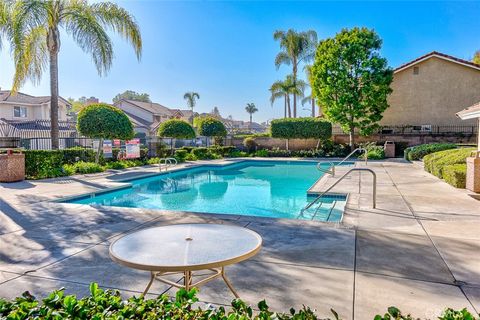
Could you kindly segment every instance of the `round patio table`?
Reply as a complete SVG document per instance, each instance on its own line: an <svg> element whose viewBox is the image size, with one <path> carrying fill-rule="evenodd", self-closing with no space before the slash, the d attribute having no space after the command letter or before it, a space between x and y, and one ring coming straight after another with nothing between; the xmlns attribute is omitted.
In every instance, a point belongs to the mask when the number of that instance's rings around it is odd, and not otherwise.
<svg viewBox="0 0 480 320"><path fill-rule="evenodd" d="M172 286L189 290L193 287L198 287L216 278L221 276L228 287L238 299L239 296L226 276L225 271L225 266L243 261L257 254L261 248L262 238L255 232L246 228L237 226L214 224L178 224L144 229L121 237L111 244L109 252L112 260L120 264L131 268L150 271L151 277L149 283L142 294L146 295L155 279ZM164 276L183 273L183 284L167 280ZM201 280L193 283L193 271L210 270Z"/></svg>

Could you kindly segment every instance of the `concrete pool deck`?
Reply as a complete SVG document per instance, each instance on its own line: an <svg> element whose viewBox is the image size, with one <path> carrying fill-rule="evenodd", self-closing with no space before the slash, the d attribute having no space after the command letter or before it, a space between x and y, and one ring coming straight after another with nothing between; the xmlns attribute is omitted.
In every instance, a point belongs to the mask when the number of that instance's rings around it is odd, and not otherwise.
<svg viewBox="0 0 480 320"><path fill-rule="evenodd" d="M272 309L287 312L290 307L300 308L304 304L317 309L320 317L330 316L329 309L334 308L343 319L372 319L375 314L385 312L387 307L394 305L416 317L433 318L445 307L462 308L480 312L480 202L469 196L469 192L456 189L425 172L416 165L399 161L380 161L367 164L378 176L377 209L371 209L371 178L362 172L360 185L358 172L332 190L351 193L342 224L228 215L201 214L132 208L96 207L50 202L59 197L97 191L122 184L122 179L158 172L158 168L139 168L115 173L5 184L0 184L0 297L14 297L26 290L41 295L56 288L65 287L67 292L83 295L88 293L88 283L95 281L102 287L117 288L126 296L140 293L148 281L148 273L122 267L112 262L108 255L108 245L116 238L133 230L158 225L203 222L242 225L258 232L264 239L264 247L254 259L226 268L229 276L242 298L252 305L265 298ZM217 280L201 288L199 295L201 301L217 304L228 304L233 297L221 281ZM151 292L158 293L175 291L156 282ZM318 183L318 188L326 188L335 178L326 178ZM338 177L345 168L336 168Z"/></svg>

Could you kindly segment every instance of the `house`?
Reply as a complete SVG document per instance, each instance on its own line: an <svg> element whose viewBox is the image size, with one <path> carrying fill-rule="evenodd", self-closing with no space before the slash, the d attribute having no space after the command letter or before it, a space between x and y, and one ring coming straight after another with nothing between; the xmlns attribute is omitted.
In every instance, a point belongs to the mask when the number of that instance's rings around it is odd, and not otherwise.
<svg viewBox="0 0 480 320"><path fill-rule="evenodd" d="M113 105L117 107L125 112L132 122L134 126L135 132L149 136L155 135L159 125L166 120L174 118L182 119L190 122L194 114L190 110L170 109L158 103L137 101L133 100L121 99Z"/></svg>
<svg viewBox="0 0 480 320"><path fill-rule="evenodd" d="M14 94L10 91L0 91L0 118L9 121L23 121L46 120L50 120L50 96L33 96L19 92ZM67 121L67 108L71 104L60 96L59 101L59 121Z"/></svg>
<svg viewBox="0 0 480 320"><path fill-rule="evenodd" d="M434 51L402 65L395 69L391 87L393 91L388 98L389 107L384 113L380 125L385 126L411 126L414 131L425 132L435 131L458 132L474 130L468 128L476 128L475 120L469 120L463 121L455 116L459 108L472 105L480 100L480 65L448 55Z"/></svg>

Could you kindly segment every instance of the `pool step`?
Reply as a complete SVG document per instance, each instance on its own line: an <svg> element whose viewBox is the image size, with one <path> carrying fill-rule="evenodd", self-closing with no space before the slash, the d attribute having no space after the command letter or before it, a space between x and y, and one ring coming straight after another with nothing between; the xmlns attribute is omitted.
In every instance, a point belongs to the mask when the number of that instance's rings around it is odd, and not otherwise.
<svg viewBox="0 0 480 320"><path fill-rule="evenodd" d="M343 213L346 201L343 199L329 199L325 199L314 206L306 210L302 210L297 219L307 220L318 221L337 221L341 220Z"/></svg>

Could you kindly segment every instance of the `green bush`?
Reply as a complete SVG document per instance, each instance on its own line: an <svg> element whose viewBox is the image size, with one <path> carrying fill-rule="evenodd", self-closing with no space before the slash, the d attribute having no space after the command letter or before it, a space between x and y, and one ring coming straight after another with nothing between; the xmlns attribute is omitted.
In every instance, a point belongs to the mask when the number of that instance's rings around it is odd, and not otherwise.
<svg viewBox="0 0 480 320"><path fill-rule="evenodd" d="M295 138L302 139L307 139L311 138L325 140L331 138L332 132L332 126L330 122L320 118L313 118L296 118L276 119L271 121L271 136L275 138L291 139Z"/></svg>
<svg viewBox="0 0 480 320"><path fill-rule="evenodd" d="M112 162L107 162L104 167L106 168L104 169L110 169L119 170L127 168L127 164L123 161L110 161Z"/></svg>
<svg viewBox="0 0 480 320"><path fill-rule="evenodd" d="M448 165L443 168L443 177L445 181L446 182L453 186L457 188L464 188L466 187L466 183L467 165L465 164L455 164L453 165Z"/></svg>
<svg viewBox="0 0 480 320"><path fill-rule="evenodd" d="M179 149L177 150L176 150L174 155L178 162L179 159L183 160L179 162L181 162L185 161L185 159L187 155L189 152L187 150Z"/></svg>
<svg viewBox="0 0 480 320"><path fill-rule="evenodd" d="M227 131L223 122L215 118L211 117L199 117L197 121L198 134L202 136L210 137L223 137L227 135ZM217 138L215 139L217 142Z"/></svg>
<svg viewBox="0 0 480 320"><path fill-rule="evenodd" d="M256 147L257 147L257 143L256 143L254 138L250 137L248 137L243 140L243 144L246 149L248 152L252 152L255 151Z"/></svg>
<svg viewBox="0 0 480 320"><path fill-rule="evenodd" d="M365 156L367 156L367 159L376 160L380 160L385 158L385 152L383 147L382 146L378 146L375 142L368 142L360 145L362 147L367 150L366 154L362 153L359 157L359 159L365 159Z"/></svg>
<svg viewBox="0 0 480 320"><path fill-rule="evenodd" d="M176 119L170 119L160 124L157 133L158 136L163 137L179 139L192 139L196 137L195 132L191 125L187 122L182 120Z"/></svg>
<svg viewBox="0 0 480 320"><path fill-rule="evenodd" d="M263 149L261 150L257 150L254 154L255 157L268 157L269 155L268 150Z"/></svg>
<svg viewBox="0 0 480 320"><path fill-rule="evenodd" d="M453 149L441 151L434 153L428 155L424 157L424 164L425 170L440 178L443 178L443 168L449 165L458 164L462 164L466 163L466 158L471 156L472 152L476 150L475 148L461 148L457 149Z"/></svg>
<svg viewBox="0 0 480 320"><path fill-rule="evenodd" d="M104 167L99 164L92 162L85 162L81 161L74 164L67 164L63 165L63 170L70 173L72 172L82 174L86 174L102 172L105 170Z"/></svg>
<svg viewBox="0 0 480 320"><path fill-rule="evenodd" d="M66 164L72 164L78 161L90 162L94 162L95 160L95 153L92 149L88 148L78 147L73 147L71 148L64 149L62 150L63 154L63 163Z"/></svg>
<svg viewBox="0 0 480 320"><path fill-rule="evenodd" d="M40 179L57 177L66 175L62 169L64 155L62 150L24 150L25 158L25 170L27 179Z"/></svg>
<svg viewBox="0 0 480 320"><path fill-rule="evenodd" d="M91 319L102 320L117 319L150 320L165 319L234 320L319 320L340 319L337 313L331 308L332 318L317 317L314 310L304 306L298 310L292 308L289 313L280 313L270 310L265 300L260 301L255 310L240 299L234 299L231 303L231 307L202 308L197 305L196 288L189 291L182 289L177 292L173 300L166 293L153 299L146 299L142 297L132 297L126 300L122 299L119 290L101 290L96 283L91 283L90 288L90 295L78 299L75 295L66 295L64 289L56 290L41 300L38 300L28 292L12 300L0 299L0 318L15 320L42 319L71 319L84 320ZM477 320L477 318L465 309L461 310L446 309L438 320ZM373 320L415 320L409 315L404 315L396 307L390 307L385 315L376 315Z"/></svg>
<svg viewBox="0 0 480 320"><path fill-rule="evenodd" d="M451 143L432 143L430 144L425 144L411 147L404 149L404 158L409 161L420 160L425 156L429 154L444 150L455 149L458 145Z"/></svg>
<svg viewBox="0 0 480 320"><path fill-rule="evenodd" d="M190 153L185 157L185 161L195 161L199 159L192 153Z"/></svg>
<svg viewBox="0 0 480 320"><path fill-rule="evenodd" d="M232 151L227 155L226 156L230 158L245 157L249 156L248 155L248 153L246 152L235 149Z"/></svg>

